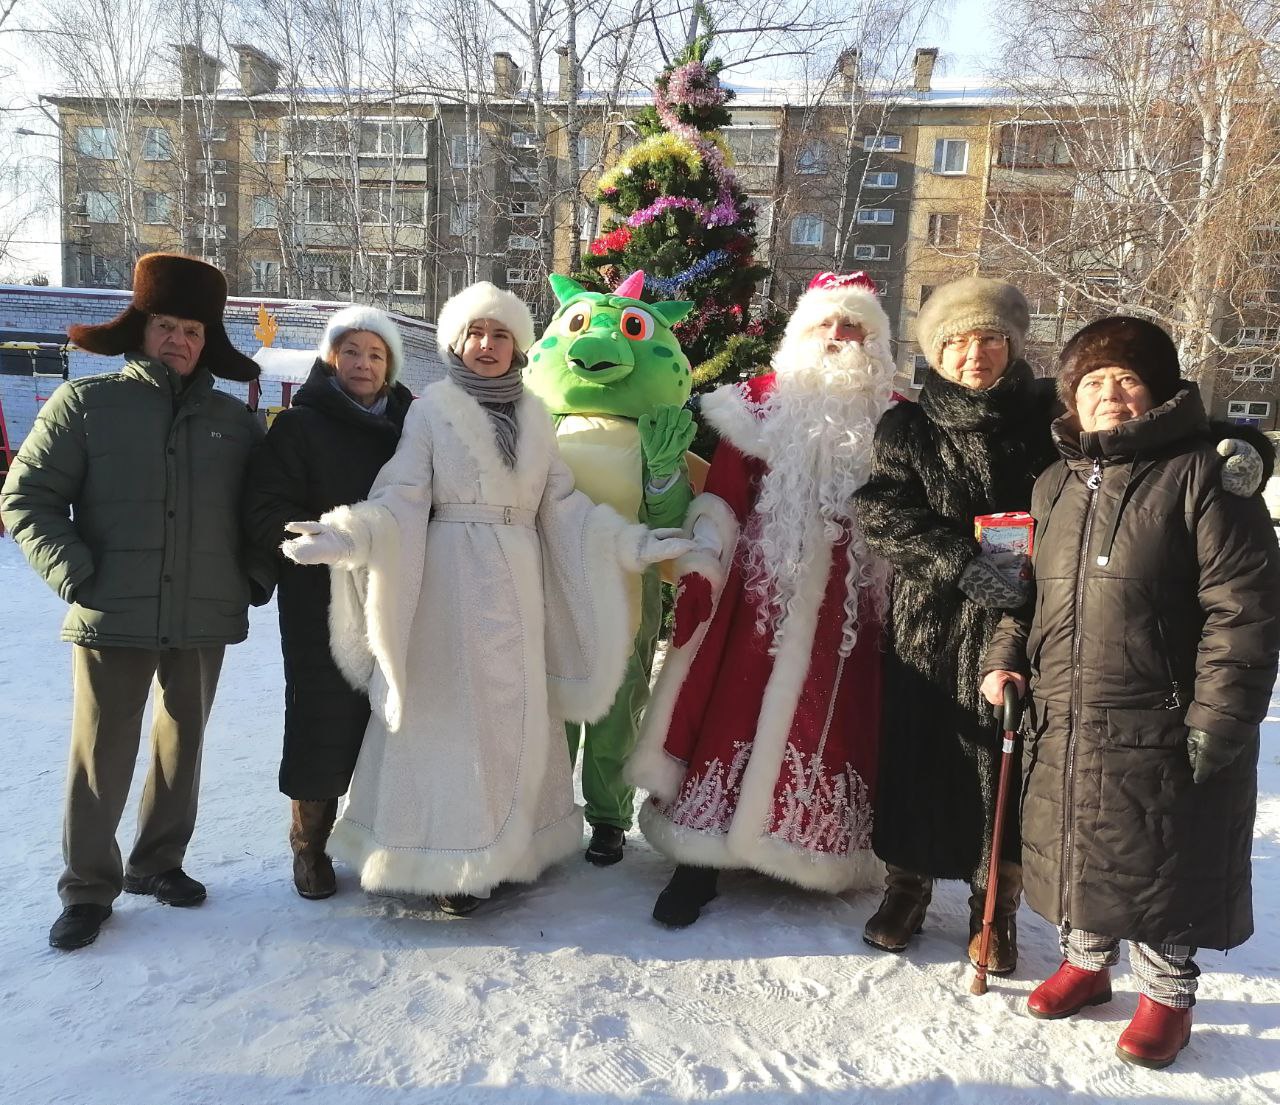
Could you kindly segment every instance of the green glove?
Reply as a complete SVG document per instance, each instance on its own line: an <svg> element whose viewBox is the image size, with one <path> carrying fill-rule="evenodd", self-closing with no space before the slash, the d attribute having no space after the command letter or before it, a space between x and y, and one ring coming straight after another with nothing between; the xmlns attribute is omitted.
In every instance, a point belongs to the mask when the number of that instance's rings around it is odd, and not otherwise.
<svg viewBox="0 0 1280 1105"><path fill-rule="evenodd" d="M1242 744L1236 741L1220 738L1196 728L1189 728L1187 739L1188 756L1193 772L1193 781L1197 784L1203 783L1215 773L1230 764L1242 752Z"/></svg>
<svg viewBox="0 0 1280 1105"><path fill-rule="evenodd" d="M693 440L696 432L692 414L689 410L672 405L657 407L654 412L643 415L638 421L641 447L650 480L657 483L669 478L680 468L686 451Z"/></svg>

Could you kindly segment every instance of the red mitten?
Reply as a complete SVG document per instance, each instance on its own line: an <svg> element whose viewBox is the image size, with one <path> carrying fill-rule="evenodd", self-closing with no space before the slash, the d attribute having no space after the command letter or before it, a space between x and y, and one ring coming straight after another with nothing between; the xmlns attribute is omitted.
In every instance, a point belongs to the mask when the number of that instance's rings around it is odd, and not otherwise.
<svg viewBox="0 0 1280 1105"><path fill-rule="evenodd" d="M699 626L711 616L713 599L711 582L704 576L693 571L680 577L674 612L674 624L671 644L678 649L690 640Z"/></svg>

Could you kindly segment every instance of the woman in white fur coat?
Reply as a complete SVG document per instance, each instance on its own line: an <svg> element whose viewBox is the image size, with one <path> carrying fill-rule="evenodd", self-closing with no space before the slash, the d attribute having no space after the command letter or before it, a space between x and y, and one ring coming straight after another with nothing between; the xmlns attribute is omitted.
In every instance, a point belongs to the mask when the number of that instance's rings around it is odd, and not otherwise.
<svg viewBox="0 0 1280 1105"><path fill-rule="evenodd" d="M427 388L410 409L397 451L374 482L368 500L290 527L302 536L282 546L298 562L332 565L331 639L336 662L355 686L368 688L373 712L330 851L356 868L366 891L438 895L446 912L469 912L497 883L534 881L547 866L581 848L582 816L574 801L563 722L595 720L608 709L621 679L631 642L625 574L689 550L691 543L634 525L575 491L571 474L559 456L552 422L542 402L522 389L521 370L535 333L526 305L510 293L481 281L448 300L439 317L438 341L450 375Z"/></svg>

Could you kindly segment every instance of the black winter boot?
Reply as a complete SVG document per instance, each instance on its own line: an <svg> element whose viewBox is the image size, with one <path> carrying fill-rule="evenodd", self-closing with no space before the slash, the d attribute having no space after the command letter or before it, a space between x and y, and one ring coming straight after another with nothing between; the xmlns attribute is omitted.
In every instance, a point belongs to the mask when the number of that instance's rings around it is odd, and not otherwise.
<svg viewBox="0 0 1280 1105"><path fill-rule="evenodd" d="M593 826L592 836L585 854L585 859L597 866L606 866L614 864L622 860L625 835L623 830L613 825L601 824Z"/></svg>
<svg viewBox="0 0 1280 1105"><path fill-rule="evenodd" d="M933 878L914 873L890 864L887 868L885 894L879 907L864 927L863 939L868 944L881 950L897 953L905 949L914 935L920 932L926 912L931 900Z"/></svg>
<svg viewBox="0 0 1280 1105"><path fill-rule="evenodd" d="M476 896L464 893L458 893L449 895L438 896L438 906L441 911L454 916L465 916L475 911L484 900Z"/></svg>
<svg viewBox="0 0 1280 1105"><path fill-rule="evenodd" d="M680 865L676 869L671 879L657 899L652 914L655 920L670 927L681 928L691 925L698 919L702 908L717 896L718 869Z"/></svg>
<svg viewBox="0 0 1280 1105"><path fill-rule="evenodd" d="M1016 969L1018 959L1016 917L1022 890L1022 869L1020 864L1004 861L999 864L995 910L988 953L988 973L995 975L1009 975ZM979 956L986 891L971 884L969 940L968 953L971 962L976 967Z"/></svg>
<svg viewBox="0 0 1280 1105"><path fill-rule="evenodd" d="M72 950L86 946L96 940L101 926L112 914L112 907L93 903L75 903L65 907L51 928L48 939L50 946L62 950Z"/></svg>
<svg viewBox="0 0 1280 1105"><path fill-rule="evenodd" d="M336 818L338 798L322 800L293 800L290 839L293 855L293 872L295 888L301 897L311 900L319 900L333 895L337 890L336 876L330 859L325 852L325 847Z"/></svg>
<svg viewBox="0 0 1280 1105"><path fill-rule="evenodd" d="M149 876L138 876L125 874L122 887L126 893L153 896L159 903L179 907L198 906L206 900L207 893L205 886L178 867Z"/></svg>

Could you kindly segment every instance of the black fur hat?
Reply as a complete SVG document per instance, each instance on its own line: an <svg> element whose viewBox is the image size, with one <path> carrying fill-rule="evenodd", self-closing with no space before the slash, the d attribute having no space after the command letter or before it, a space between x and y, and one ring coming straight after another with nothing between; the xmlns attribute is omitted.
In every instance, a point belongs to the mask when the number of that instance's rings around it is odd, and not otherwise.
<svg viewBox="0 0 1280 1105"><path fill-rule="evenodd" d="M1071 410L1075 411L1075 394L1082 378L1090 372L1103 367L1125 367L1139 376L1150 392L1154 406L1159 406L1173 397L1179 389L1181 378L1177 349L1171 338L1162 328L1146 320L1129 316L1110 316L1089 324L1077 332L1068 342L1060 355L1058 385L1060 397Z"/></svg>
<svg viewBox="0 0 1280 1105"><path fill-rule="evenodd" d="M140 350L148 316L160 314L202 322L205 329L205 342L198 365L207 367L212 374L223 379L244 382L256 379L260 370L258 364L234 348L226 332L223 321L227 290L226 278L217 268L199 260L177 254L153 253L142 256L135 266L131 304L124 312L108 323L97 325L73 325L67 329L71 341L86 351L103 355L118 355Z"/></svg>

